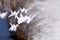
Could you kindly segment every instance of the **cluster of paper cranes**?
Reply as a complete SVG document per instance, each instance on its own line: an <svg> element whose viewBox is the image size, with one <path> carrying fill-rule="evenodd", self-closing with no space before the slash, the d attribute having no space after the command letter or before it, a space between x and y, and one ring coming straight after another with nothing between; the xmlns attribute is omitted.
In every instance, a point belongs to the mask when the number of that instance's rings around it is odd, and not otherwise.
<svg viewBox="0 0 60 40"><path fill-rule="evenodd" d="M9 31L16 31L17 27L20 27L18 25L24 22L28 24L29 24L36 15L33 15L32 17L25 15L24 17L22 13L24 12L26 14L30 8L27 9L23 8L22 9L20 8L17 12L15 11L10 10L11 13L8 17L8 18L13 16L18 19L17 22L19 24L15 24L9 23L11 26L9 29ZM0 13L0 18L2 18L2 19L6 17L8 13L9 12L2 12L4 13ZM19 17L17 16L19 13Z"/></svg>

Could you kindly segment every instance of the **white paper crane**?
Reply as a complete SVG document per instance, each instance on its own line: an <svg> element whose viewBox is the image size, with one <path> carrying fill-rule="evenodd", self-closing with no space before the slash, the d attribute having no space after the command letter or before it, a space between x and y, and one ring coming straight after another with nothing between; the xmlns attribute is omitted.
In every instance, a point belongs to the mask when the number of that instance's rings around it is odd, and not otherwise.
<svg viewBox="0 0 60 40"><path fill-rule="evenodd" d="M11 10L11 15L7 16L9 17L18 15L19 11L18 9L17 13L15 10L14 13L11 9L10 12Z"/></svg>
<svg viewBox="0 0 60 40"><path fill-rule="evenodd" d="M18 26L18 24L14 25L16 24L11 24L10 22L11 27L10 27L9 31L16 31L16 30Z"/></svg>
<svg viewBox="0 0 60 40"><path fill-rule="evenodd" d="M27 15L27 22L26 23L28 24L38 15L36 14L31 17L28 17Z"/></svg>
<svg viewBox="0 0 60 40"><path fill-rule="evenodd" d="M21 9L20 7L20 10L22 14L23 12L26 13L32 8L30 6L28 9L24 8Z"/></svg>
<svg viewBox="0 0 60 40"><path fill-rule="evenodd" d="M0 18L2 18L2 19L6 17L7 13L8 12L4 12L0 14Z"/></svg>
<svg viewBox="0 0 60 40"><path fill-rule="evenodd" d="M19 18L17 15L16 17L18 20L18 24L20 24L26 20L21 13Z"/></svg>
<svg viewBox="0 0 60 40"><path fill-rule="evenodd" d="M32 8L30 6L29 8L25 10L25 14L26 13Z"/></svg>
<svg viewBox="0 0 60 40"><path fill-rule="evenodd" d="M27 16L28 15L24 16L21 14L19 15L22 17L16 17L18 20L18 24L20 24L24 22L26 22L28 24L31 22L36 15L35 15L31 17Z"/></svg>
<svg viewBox="0 0 60 40"><path fill-rule="evenodd" d="M21 13L22 13L27 9L24 8L20 8Z"/></svg>

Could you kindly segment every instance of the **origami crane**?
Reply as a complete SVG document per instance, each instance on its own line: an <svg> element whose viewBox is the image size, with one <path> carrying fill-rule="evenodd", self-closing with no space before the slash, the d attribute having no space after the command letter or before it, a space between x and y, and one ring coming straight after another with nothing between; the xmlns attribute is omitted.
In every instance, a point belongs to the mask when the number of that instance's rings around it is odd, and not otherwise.
<svg viewBox="0 0 60 40"><path fill-rule="evenodd" d="M10 27L9 31L16 31L16 30L18 26L18 24L14 25L16 24L11 24L10 22L11 27Z"/></svg>
<svg viewBox="0 0 60 40"><path fill-rule="evenodd" d="M11 9L10 12L11 10L11 15L7 16L9 17L18 15L19 11L18 9L17 13L15 10L14 13Z"/></svg>
<svg viewBox="0 0 60 40"><path fill-rule="evenodd" d="M6 17L7 13L8 12L2 12L4 13L0 13L0 18L2 18L2 19Z"/></svg>
<svg viewBox="0 0 60 40"><path fill-rule="evenodd" d="M20 23L26 22L28 24L31 22L36 15L35 15L31 17L27 16L28 15L24 16L21 14L20 13L20 17L17 17L16 15L17 20L18 18L18 24L22 24Z"/></svg>

